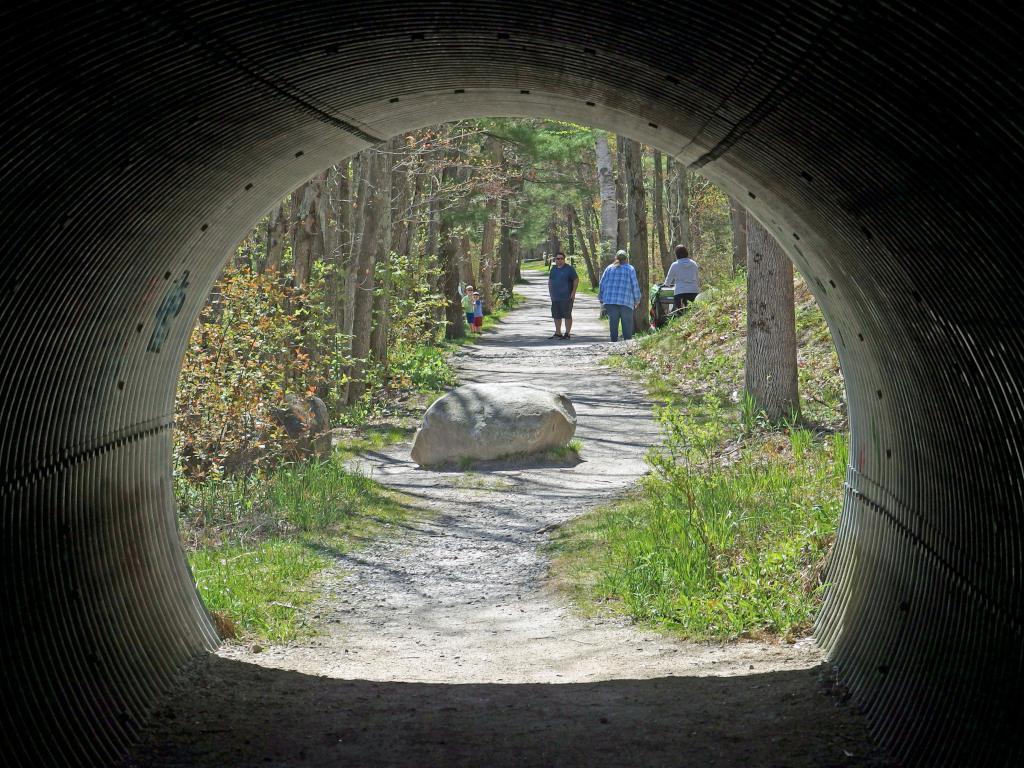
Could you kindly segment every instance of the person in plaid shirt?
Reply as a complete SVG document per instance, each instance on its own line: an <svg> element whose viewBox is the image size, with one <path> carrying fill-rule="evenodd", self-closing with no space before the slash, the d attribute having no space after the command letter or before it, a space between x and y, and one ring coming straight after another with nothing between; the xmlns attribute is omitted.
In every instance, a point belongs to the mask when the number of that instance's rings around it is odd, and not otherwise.
<svg viewBox="0 0 1024 768"><path fill-rule="evenodd" d="M641 298L641 291L634 268L628 262L628 256L624 250L619 250L616 254L616 260L605 269L600 280L598 297L608 314L610 330L610 337L613 342L618 341L620 320L624 340L630 340L634 332L633 312Z"/></svg>

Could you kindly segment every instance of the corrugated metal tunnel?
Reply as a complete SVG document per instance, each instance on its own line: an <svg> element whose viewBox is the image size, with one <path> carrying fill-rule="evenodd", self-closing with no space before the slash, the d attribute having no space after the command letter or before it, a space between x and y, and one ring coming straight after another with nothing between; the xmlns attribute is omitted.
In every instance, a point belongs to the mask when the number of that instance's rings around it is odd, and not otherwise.
<svg viewBox="0 0 1024 768"><path fill-rule="evenodd" d="M1022 639L1022 294L1019 269L1024 91L1016 55L1024 23L1018 11L992 3L709 3L365 2L360 4L251 1L140 3L30 3L4 11L2 229L8 276L0 285L0 548L5 611L3 728L13 764L108 762L138 731L153 700L186 661L216 644L177 542L170 479L170 435L177 371L187 335L227 251L273 202L323 166L402 130L473 115L551 116L616 130L677 156L742 198L778 237L812 285L833 330L847 382L852 433L845 509L818 635L881 739L913 765L1011 764L1021 757Z"/></svg>

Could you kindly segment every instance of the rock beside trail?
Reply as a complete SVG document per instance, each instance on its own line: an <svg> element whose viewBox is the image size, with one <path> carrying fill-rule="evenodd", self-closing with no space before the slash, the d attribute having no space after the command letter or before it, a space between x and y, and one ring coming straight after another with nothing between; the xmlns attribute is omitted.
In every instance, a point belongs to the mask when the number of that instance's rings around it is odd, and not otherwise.
<svg viewBox="0 0 1024 768"><path fill-rule="evenodd" d="M522 384L488 383L464 385L449 392L428 408L413 443L411 457L419 466L434 466L463 459L488 460L521 453L534 453L565 446L574 435L576 427L576 413L571 401L563 394Z"/></svg>
<svg viewBox="0 0 1024 768"><path fill-rule="evenodd" d="M290 393L285 399L285 408L271 408L270 414L272 419L282 426L291 441L288 449L296 459L311 456L328 457L331 450L330 425L328 409L322 400L315 396L301 397Z"/></svg>

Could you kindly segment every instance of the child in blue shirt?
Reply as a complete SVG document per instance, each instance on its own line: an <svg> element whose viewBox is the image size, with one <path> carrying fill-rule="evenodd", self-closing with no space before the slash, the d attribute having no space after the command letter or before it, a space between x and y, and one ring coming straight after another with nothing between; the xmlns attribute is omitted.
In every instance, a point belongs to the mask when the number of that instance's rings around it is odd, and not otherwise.
<svg viewBox="0 0 1024 768"><path fill-rule="evenodd" d="M479 292L474 291L472 295L473 299L473 318L471 326L472 330L477 333L482 333L483 307Z"/></svg>

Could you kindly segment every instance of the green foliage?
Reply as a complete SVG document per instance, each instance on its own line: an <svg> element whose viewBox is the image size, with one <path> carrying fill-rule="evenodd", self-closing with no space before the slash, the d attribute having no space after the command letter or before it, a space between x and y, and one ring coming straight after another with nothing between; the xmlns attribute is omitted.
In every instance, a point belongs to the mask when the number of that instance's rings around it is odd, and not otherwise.
<svg viewBox="0 0 1024 768"><path fill-rule="evenodd" d="M685 410L689 403L702 401L706 394L712 394L734 411L748 433L764 419L752 411L753 403L744 404L744 371L746 344L746 301L745 276L741 273L705 289L684 315L669 322L665 328L641 338L638 351L633 355L612 357L608 363L641 374L654 395ZM842 430L846 427L845 390L835 347L821 312L799 275L795 284L797 311L798 374L804 420L830 430Z"/></svg>
<svg viewBox="0 0 1024 768"><path fill-rule="evenodd" d="M795 637L807 631L819 606L823 587L820 578L841 509L842 483L848 458L841 374L825 323L801 281L797 286L799 359L805 414L812 413L818 426L771 425L742 392L745 345L745 288L742 275L706 290L686 314L641 341L637 353L613 359L615 364L642 377L652 392L669 404L658 412L664 439L647 457L653 471L632 498L566 525L554 542L556 579L569 587L590 610L611 609L696 639L765 635Z"/></svg>
<svg viewBox="0 0 1024 768"><path fill-rule="evenodd" d="M245 635L258 637L274 642L285 642L311 630L301 624L299 610L317 596L305 586L312 575L327 565L328 559L297 541L273 539L252 547L231 544L189 552L189 560L198 590L208 610L226 616Z"/></svg>
<svg viewBox="0 0 1024 768"><path fill-rule="evenodd" d="M340 451L327 460L282 464L266 473L226 478L209 478L199 482L178 476L175 480L179 530L188 549L220 545L225 541L249 542L263 538L301 533L337 534L348 531L369 511L378 516L395 514L401 509L396 500L370 479L344 467L344 461L350 454ZM382 442L403 436L399 433L378 441Z"/></svg>
<svg viewBox="0 0 1024 768"><path fill-rule="evenodd" d="M312 630L300 624L301 608L316 596L307 587L310 577L330 563L328 553L344 553L412 515L411 507L370 479L344 467L345 454L336 454L329 461L279 466L264 476L243 476L194 482L178 477L175 489L179 504L179 527L199 590L208 608L230 619L244 634L282 643Z"/></svg>
<svg viewBox="0 0 1024 768"><path fill-rule="evenodd" d="M705 284L714 285L728 279L732 272L732 232L728 197L722 189L700 175L690 172L688 176L690 233L691 237L690 252L701 268L701 279Z"/></svg>
<svg viewBox="0 0 1024 768"><path fill-rule="evenodd" d="M845 466L845 442L813 436L811 432L790 433L790 442L770 438L737 452L730 463L722 463L722 437L729 428L713 399L698 419L668 407L660 413L666 441L650 453L649 461L654 471L635 498L569 524L552 545L561 557L555 571L570 572L584 603L616 606L635 619L668 627L694 639L768 635L797 636L808 630L821 598L820 574L841 507L841 481Z"/></svg>
<svg viewBox="0 0 1024 768"><path fill-rule="evenodd" d="M228 268L216 286L213 300L203 309L183 360L177 399L177 428L175 432L176 472L193 480L271 469L290 454L291 442L271 417L272 409L281 407L287 394L315 394L323 398L335 420L346 424L363 423L403 392L442 390L456 381L434 316L444 302L430 287L435 275L416 266L415 260L395 256L378 270L378 283L390 288L389 359L383 364L369 362L366 373L367 391L361 401L348 410L342 405L350 364L349 337L339 332L331 317L327 288L334 277L323 263L318 261L307 289L301 290L274 274L258 274L246 269Z"/></svg>
<svg viewBox="0 0 1024 768"><path fill-rule="evenodd" d="M280 467L267 485L268 502L286 527L303 533L328 531L347 523L371 502L383 499L375 483L362 475L346 470L338 460Z"/></svg>
<svg viewBox="0 0 1024 768"><path fill-rule="evenodd" d="M197 479L270 467L288 452L287 436L271 418L271 409L282 406L286 394L320 393L330 404L336 401L338 386L345 381L346 339L331 325L323 298L324 275L319 273L308 291L299 290L273 273L261 274L229 267L217 284L211 302L202 310L183 359L176 404L177 424L175 435L176 471Z"/></svg>

